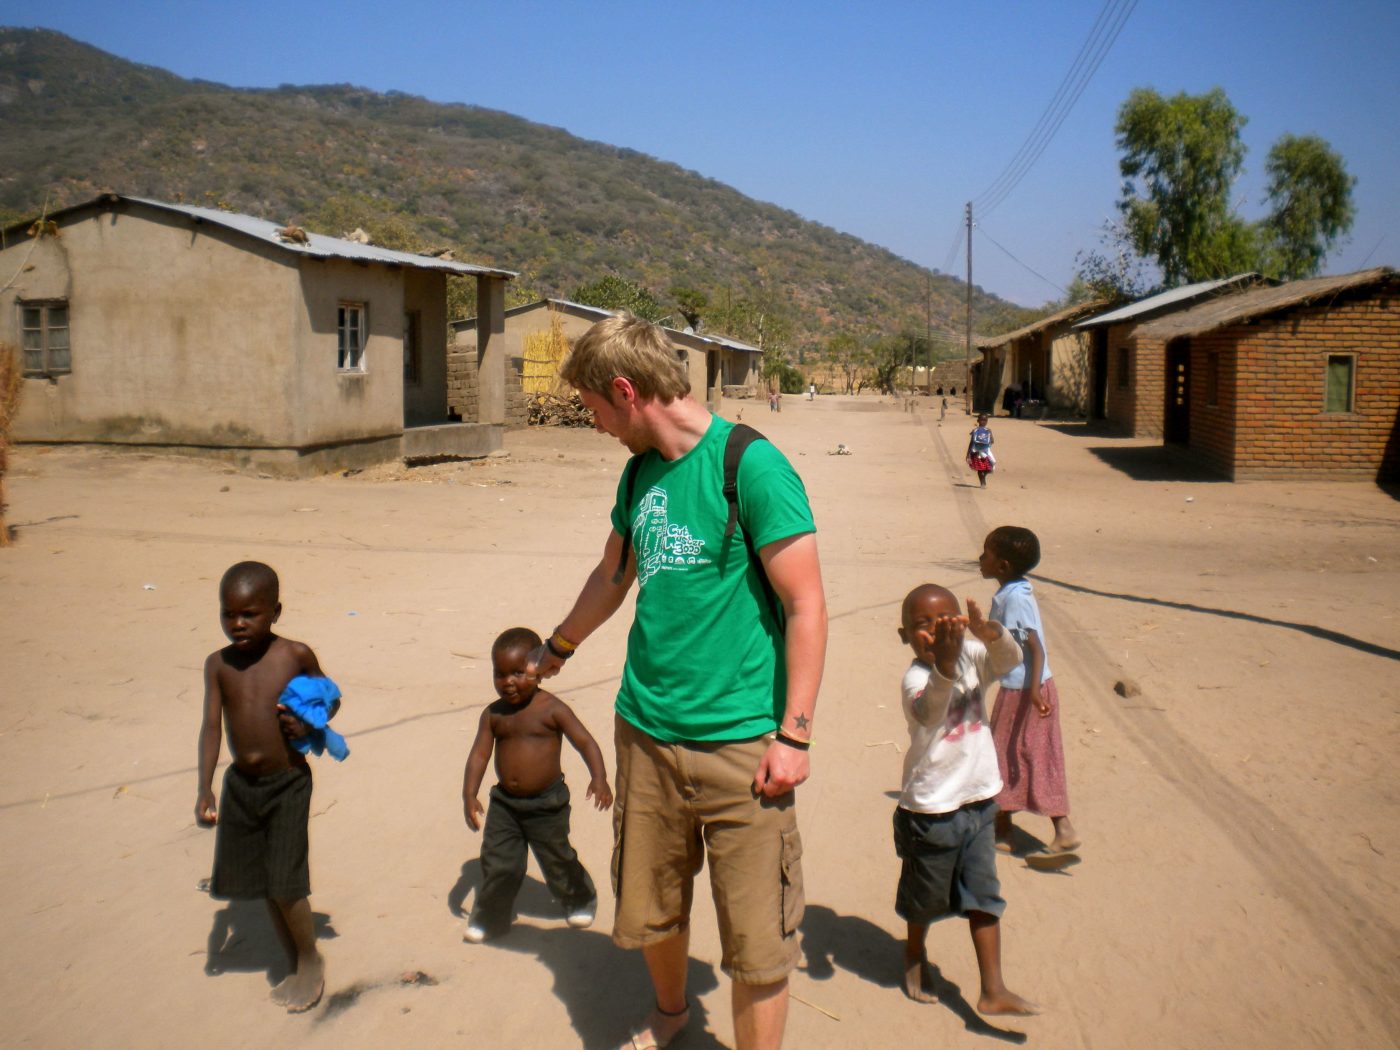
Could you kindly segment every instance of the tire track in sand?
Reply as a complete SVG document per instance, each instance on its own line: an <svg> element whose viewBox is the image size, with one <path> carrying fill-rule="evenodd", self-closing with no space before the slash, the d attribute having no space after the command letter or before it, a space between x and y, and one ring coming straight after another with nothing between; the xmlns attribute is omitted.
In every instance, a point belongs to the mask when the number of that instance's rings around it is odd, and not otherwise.
<svg viewBox="0 0 1400 1050"><path fill-rule="evenodd" d="M1086 695L1101 715L1113 723L1166 781L1227 836L1265 884L1273 889L1308 927L1342 973L1372 1006L1373 1013L1393 1038L1400 1042L1400 1004L1392 994L1400 968L1400 932L1368 901L1352 892L1305 841L1293 832L1270 807L1225 778L1188 738L1184 737L1161 712L1138 708L1128 712L1091 691ZM1103 669L1118 665L1074 616L1053 602L1046 602L1042 591L1042 613L1055 626L1056 645L1086 682L1101 679ZM971 490L953 486L954 501L972 543L978 550L989 529ZM937 429L926 416L923 421L950 476L961 469ZM1270 828L1267 838L1250 833L1249 828Z"/></svg>

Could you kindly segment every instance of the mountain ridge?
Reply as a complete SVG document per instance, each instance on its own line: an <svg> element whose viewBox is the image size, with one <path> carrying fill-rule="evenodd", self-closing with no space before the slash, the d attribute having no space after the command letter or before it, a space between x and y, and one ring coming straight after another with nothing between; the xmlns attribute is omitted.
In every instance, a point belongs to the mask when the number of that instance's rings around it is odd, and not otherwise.
<svg viewBox="0 0 1400 1050"><path fill-rule="evenodd" d="M415 250L451 246L462 259L522 272L517 293L568 297L576 288L611 272L636 282L664 301L674 285L702 289L713 303L740 298L783 320L791 347L816 349L837 333L933 332L936 343L961 344L967 285L772 203L754 200L716 180L635 150L592 141L499 110L341 84L239 89L127 61L50 29L0 28L0 121L9 171L0 176L0 220L36 215L46 199L56 208L108 191L187 203L216 205L337 235L360 225L386 246ZM974 319L980 331L1007 330L1036 315L974 287Z"/></svg>

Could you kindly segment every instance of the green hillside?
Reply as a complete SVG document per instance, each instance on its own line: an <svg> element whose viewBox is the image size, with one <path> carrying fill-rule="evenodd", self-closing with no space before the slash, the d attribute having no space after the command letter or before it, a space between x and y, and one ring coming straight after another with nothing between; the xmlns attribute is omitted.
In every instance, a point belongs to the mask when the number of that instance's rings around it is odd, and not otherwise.
<svg viewBox="0 0 1400 1050"><path fill-rule="evenodd" d="M698 288L716 301L758 300L783 318L791 346L816 346L839 332L924 331L926 297L931 301L935 339L961 343L966 284L669 163L487 109L341 85L250 90L179 78L165 71L131 63L52 31L0 28L0 132L5 158L0 171L0 219L21 218L109 191L228 208L337 235L360 225L380 244L417 250L453 247L459 258L522 272L514 298L568 294L612 272L647 287L663 302L674 285ZM979 332L1006 331L1034 314L976 290L973 315Z"/></svg>

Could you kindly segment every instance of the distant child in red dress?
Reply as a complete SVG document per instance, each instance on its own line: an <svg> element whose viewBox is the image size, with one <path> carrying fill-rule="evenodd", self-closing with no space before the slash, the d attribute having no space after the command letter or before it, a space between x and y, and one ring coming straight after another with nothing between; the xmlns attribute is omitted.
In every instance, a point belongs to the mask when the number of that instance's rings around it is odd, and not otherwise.
<svg viewBox="0 0 1400 1050"><path fill-rule="evenodd" d="M994 579L1001 585L992 601L990 619L1002 624L1020 643L1025 660L1003 676L991 720L1004 786L995 799L1001 810L996 821L996 847L1005 853L1012 850L1012 813L1028 811L1051 818L1055 835L1047 850L1027 857L1028 864L1057 866L1074 859L1081 842L1070 821L1057 692L1047 658L1043 626L1032 586L1025 576L1040 562L1040 543L1033 531L1014 525L996 528L987 536L979 561L982 577Z"/></svg>
<svg viewBox="0 0 1400 1050"><path fill-rule="evenodd" d="M966 457L969 467L977 473L981 487L985 487L987 477L995 468L995 458L991 450L993 435L987 424L989 418L984 414L979 414L976 427L971 431Z"/></svg>

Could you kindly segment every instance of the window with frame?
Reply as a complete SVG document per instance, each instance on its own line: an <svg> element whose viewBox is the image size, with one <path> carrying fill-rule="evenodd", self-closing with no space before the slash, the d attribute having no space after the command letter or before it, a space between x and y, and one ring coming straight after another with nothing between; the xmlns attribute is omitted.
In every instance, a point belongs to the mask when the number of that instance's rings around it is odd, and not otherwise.
<svg viewBox="0 0 1400 1050"><path fill-rule="evenodd" d="M1329 413L1350 413L1354 411L1354 397L1356 356L1352 354L1332 354L1327 356L1324 403L1323 411Z"/></svg>
<svg viewBox="0 0 1400 1050"><path fill-rule="evenodd" d="M403 378L405 383L418 384L421 380L421 324L420 313L416 312L405 312L404 319L403 350Z"/></svg>
<svg viewBox="0 0 1400 1050"><path fill-rule="evenodd" d="M344 371L364 371L365 324L365 307L363 303L341 303L338 307L337 328L338 350L338 369Z"/></svg>
<svg viewBox="0 0 1400 1050"><path fill-rule="evenodd" d="M1207 356L1206 381L1206 404L1213 407L1219 405L1220 352L1209 352Z"/></svg>
<svg viewBox="0 0 1400 1050"><path fill-rule="evenodd" d="M1121 389L1127 389L1129 385L1130 354L1127 346L1119 346L1117 350L1117 387Z"/></svg>
<svg viewBox="0 0 1400 1050"><path fill-rule="evenodd" d="M71 357L69 333L69 307L65 300L19 302L24 374L28 376L46 377L71 373Z"/></svg>

